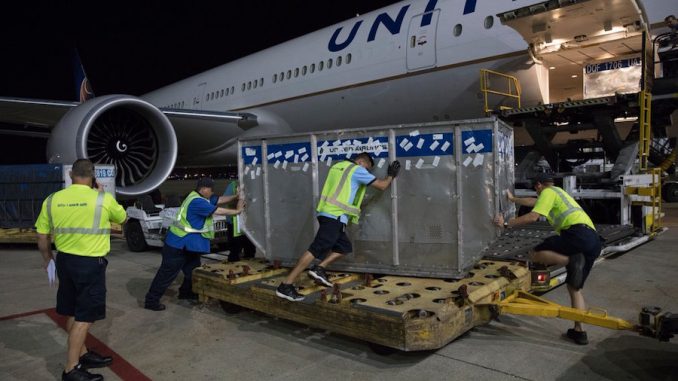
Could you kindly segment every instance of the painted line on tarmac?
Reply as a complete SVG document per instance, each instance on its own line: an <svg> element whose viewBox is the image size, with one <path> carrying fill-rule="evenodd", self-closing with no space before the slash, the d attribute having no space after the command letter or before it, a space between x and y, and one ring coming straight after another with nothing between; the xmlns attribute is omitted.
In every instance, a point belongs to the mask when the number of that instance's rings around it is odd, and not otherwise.
<svg viewBox="0 0 678 381"><path fill-rule="evenodd" d="M113 362L109 367L117 376L124 380L147 381L151 381L151 379L145 375L130 363L100 340L88 333L85 342L87 348L91 349L95 349L101 354L113 357ZM9 320L41 314L45 314L61 328L66 330L67 317L58 314L54 308L51 308L0 317L0 321Z"/></svg>

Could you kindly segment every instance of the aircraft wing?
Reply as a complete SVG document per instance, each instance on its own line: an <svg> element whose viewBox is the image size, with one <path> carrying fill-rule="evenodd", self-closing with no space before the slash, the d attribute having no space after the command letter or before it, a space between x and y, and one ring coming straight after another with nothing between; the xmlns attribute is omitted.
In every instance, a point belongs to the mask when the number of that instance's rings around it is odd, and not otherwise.
<svg viewBox="0 0 678 381"><path fill-rule="evenodd" d="M80 104L79 102L20 98L0 97L0 123L12 124L16 126L7 125L0 127L0 135L27 135L47 137L50 131L67 112ZM215 129L230 127L236 127L245 130L256 125L256 115L241 113L178 109L164 109L159 110L166 115L181 136L185 130L185 134L196 133L195 129L191 128L192 125L210 126Z"/></svg>
<svg viewBox="0 0 678 381"><path fill-rule="evenodd" d="M66 112L80 103L76 102L32 99L0 97L0 122L17 125L0 127L0 135L17 135L40 136L47 137L51 128L55 125L57 121L63 117Z"/></svg>

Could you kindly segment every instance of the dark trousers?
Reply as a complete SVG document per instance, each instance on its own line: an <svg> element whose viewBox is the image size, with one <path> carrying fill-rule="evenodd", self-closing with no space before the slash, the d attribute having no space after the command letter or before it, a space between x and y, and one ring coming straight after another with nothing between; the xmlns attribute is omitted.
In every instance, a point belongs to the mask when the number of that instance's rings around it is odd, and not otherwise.
<svg viewBox="0 0 678 381"><path fill-rule="evenodd" d="M145 305L152 306L159 304L160 299L170 285L175 279L179 272L183 271L184 275L184 279L179 289L179 295L186 296L192 295L192 271L201 265L200 260L202 253L193 252L182 249L177 249L164 244L162 251L162 262L152 282L148 292L145 297Z"/></svg>
<svg viewBox="0 0 678 381"><path fill-rule="evenodd" d="M256 250L256 248L252 242L243 234L237 237L233 237L233 231L232 226L228 229L229 249L228 262L234 262L239 261L241 257L241 253L243 254L243 258L254 258Z"/></svg>

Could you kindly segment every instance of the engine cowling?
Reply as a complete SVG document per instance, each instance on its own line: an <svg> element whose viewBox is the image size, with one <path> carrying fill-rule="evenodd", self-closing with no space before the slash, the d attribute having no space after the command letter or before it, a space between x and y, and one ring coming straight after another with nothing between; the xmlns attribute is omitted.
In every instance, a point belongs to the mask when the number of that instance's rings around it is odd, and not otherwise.
<svg viewBox="0 0 678 381"><path fill-rule="evenodd" d="M137 97L126 95L109 95L91 99L71 109L57 124L52 131L47 146L47 157L50 163L70 164L79 158L88 158L96 164L112 164L117 167L116 188L118 194L132 196L148 193L164 182L174 168L177 156L177 139L171 123L165 115L155 106Z"/></svg>

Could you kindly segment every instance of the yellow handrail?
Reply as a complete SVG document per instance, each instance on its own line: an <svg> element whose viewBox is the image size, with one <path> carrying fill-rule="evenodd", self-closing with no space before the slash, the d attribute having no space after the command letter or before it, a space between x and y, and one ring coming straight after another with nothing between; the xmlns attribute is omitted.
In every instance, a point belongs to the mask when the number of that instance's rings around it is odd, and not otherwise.
<svg viewBox="0 0 678 381"><path fill-rule="evenodd" d="M519 81L516 77L487 69L480 69L480 89L484 96L484 112L488 115L494 111L493 109L489 107L489 95L492 94L513 99L516 101L516 107L521 108L521 89ZM504 79L506 83L505 90L491 88L491 77L496 77L503 81ZM502 105L498 106L500 110L512 109L512 107Z"/></svg>

